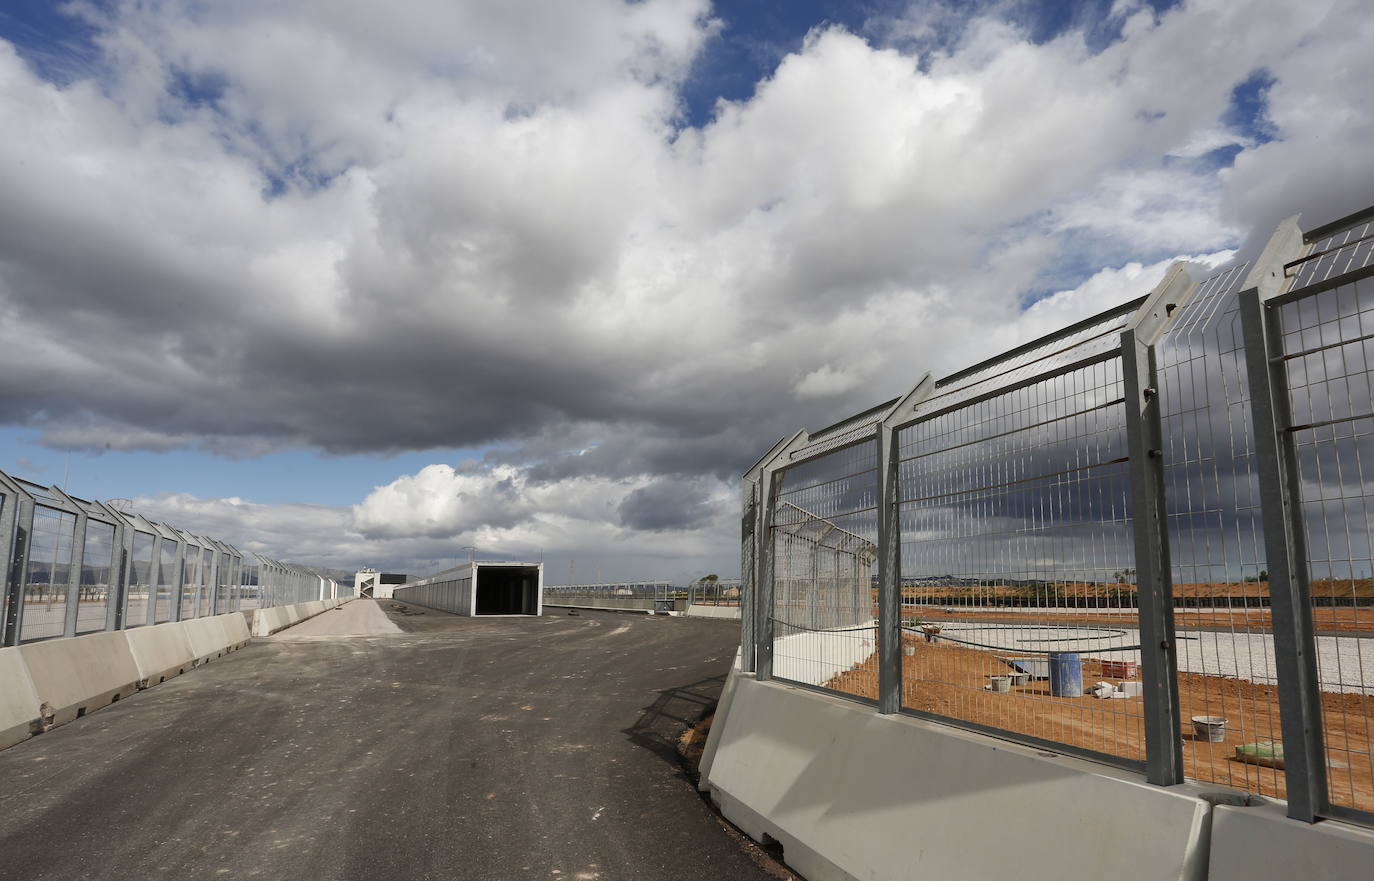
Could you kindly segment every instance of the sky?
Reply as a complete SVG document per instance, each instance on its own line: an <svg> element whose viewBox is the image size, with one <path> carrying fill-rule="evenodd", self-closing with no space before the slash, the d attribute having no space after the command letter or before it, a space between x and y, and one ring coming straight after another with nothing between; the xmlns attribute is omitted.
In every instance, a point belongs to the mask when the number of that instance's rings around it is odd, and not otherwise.
<svg viewBox="0 0 1374 881"><path fill-rule="evenodd" d="M545 559L550 583L738 574L739 475L782 435L823 425L906 391L925 370L947 373L1148 291L1174 260L1189 260L1198 278L1257 251L1279 220L1298 211L1313 226L1374 203L1374 142L1367 84L1374 81L1374 17L1363 2L824 2L400 0L110 0L64 3L11 0L0 12L0 470L89 496L131 499L136 511L279 558L349 569L364 565L425 575L463 556Z"/></svg>

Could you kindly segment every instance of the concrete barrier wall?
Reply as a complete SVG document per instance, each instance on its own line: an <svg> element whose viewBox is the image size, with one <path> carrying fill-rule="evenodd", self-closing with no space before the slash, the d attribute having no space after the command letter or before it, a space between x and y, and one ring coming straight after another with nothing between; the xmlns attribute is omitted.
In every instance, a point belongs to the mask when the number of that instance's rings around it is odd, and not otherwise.
<svg viewBox="0 0 1374 881"><path fill-rule="evenodd" d="M254 636L266 637L290 624L284 607L271 607L255 609L252 630Z"/></svg>
<svg viewBox="0 0 1374 881"><path fill-rule="evenodd" d="M693 604L689 604L685 611L685 615L691 617L702 617L739 620L742 612L738 606L716 606Z"/></svg>
<svg viewBox="0 0 1374 881"><path fill-rule="evenodd" d="M1131 774L915 719L877 714L871 708L739 673L705 784L725 816L757 840L781 842L787 863L811 881L847 881L851 879L1016 878L1025 881L1110 878L1116 881L1205 878L1207 862L1203 838L1210 808L1196 787L1153 788Z"/></svg>
<svg viewBox="0 0 1374 881"><path fill-rule="evenodd" d="M0 648L0 750L29 738L39 724L41 716L39 699L19 649L15 648Z"/></svg>
<svg viewBox="0 0 1374 881"><path fill-rule="evenodd" d="M757 841L782 843L785 861L809 881L849 881L853 879L1014 878L1026 881L1111 878L1115 881L1253 881L1258 878L1300 878L1306 881L1361 881L1374 876L1374 831L1330 820L1312 825L1286 819L1282 802L1253 799L1257 806L1232 807L1226 801L1246 802L1244 796L1193 783L1164 788L1147 785L1140 775L902 715L885 716L851 701L774 681L761 683L735 669L724 688L700 766L702 787L728 818Z"/></svg>
<svg viewBox="0 0 1374 881"><path fill-rule="evenodd" d="M253 636L264 637L270 635L316 615L335 608L355 598L350 597L326 600L319 600L283 606L255 609L253 624L251 630Z"/></svg>
<svg viewBox="0 0 1374 881"><path fill-rule="evenodd" d="M216 616L223 624L228 646L231 650L239 648L249 643L252 635L246 619L241 613L234 612Z"/></svg>
<svg viewBox="0 0 1374 881"><path fill-rule="evenodd" d="M23 645L18 647L37 694L44 707L44 715L50 725L60 725L135 692L140 674L124 631L108 631L84 636L57 639Z"/></svg>
<svg viewBox="0 0 1374 881"><path fill-rule="evenodd" d="M1301 879L1305 881L1366 881L1374 876L1374 831L1331 821L1311 825L1286 818L1282 803L1273 802L1260 807L1240 807L1220 806L1214 809L1211 836L1211 864L1209 881L1255 881L1259 879Z"/></svg>
<svg viewBox="0 0 1374 881"><path fill-rule="evenodd" d="M228 651L228 638L225 632L224 623L217 616L189 620L182 623L188 638L193 654L198 662L203 662L217 658Z"/></svg>
<svg viewBox="0 0 1374 881"><path fill-rule="evenodd" d="M196 656L187 635L185 625L179 622L170 622L162 624L123 631L139 672L139 687L144 688L158 684L168 678L178 675L195 666Z"/></svg>
<svg viewBox="0 0 1374 881"><path fill-rule="evenodd" d="M850 669L864 662L876 651L876 630L852 630L838 632L816 631L799 632L775 639L773 661L773 676L811 685L823 685L841 671Z"/></svg>

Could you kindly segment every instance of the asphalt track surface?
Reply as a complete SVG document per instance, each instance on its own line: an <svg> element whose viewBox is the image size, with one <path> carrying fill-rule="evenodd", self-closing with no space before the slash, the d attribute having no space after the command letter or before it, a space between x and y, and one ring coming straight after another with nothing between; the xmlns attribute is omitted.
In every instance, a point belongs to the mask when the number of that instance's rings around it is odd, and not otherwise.
<svg viewBox="0 0 1374 881"><path fill-rule="evenodd" d="M431 879L763 879L775 877L695 793L679 764L674 747L678 734L716 700L738 640L735 622L593 612L537 618L464 619L435 612L400 614L401 604L379 601L391 619L333 610L309 629L285 632L0 753L0 879L301 879L415 881ZM316 636L333 615L345 630L397 627L401 632Z"/></svg>

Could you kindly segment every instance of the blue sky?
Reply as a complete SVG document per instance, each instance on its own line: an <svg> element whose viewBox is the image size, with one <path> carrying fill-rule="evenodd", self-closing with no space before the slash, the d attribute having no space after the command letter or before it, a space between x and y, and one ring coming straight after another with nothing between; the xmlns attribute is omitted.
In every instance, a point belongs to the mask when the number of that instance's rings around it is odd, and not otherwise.
<svg viewBox="0 0 1374 881"><path fill-rule="evenodd" d="M575 6L509 0L194 2L60 4L14 0L0 9L0 128L19 133L0 148L0 214L0 469L98 497L145 497L148 511L251 532L236 496L279 525L278 555L345 566L358 559L415 569L466 544L598 561L609 575L640 578L732 571L738 473L782 433L827 423L906 390L914 370L950 371L1140 293L1175 258L1212 266L1259 244L1277 219L1298 210L1323 220L1363 205L1344 180L1359 180L1370 160L1358 125L1368 44L1346 0L1289 10L1254 0L908 3L895 0L746 2L588 0Z"/></svg>
<svg viewBox="0 0 1374 881"><path fill-rule="evenodd" d="M435 462L457 464L466 459L480 457L483 451L441 449L401 453L391 456L355 455L323 455L309 450L288 450L247 458L230 458L195 450L149 451L113 451L95 454L51 449L36 442L29 429L9 427L0 430L0 470L48 485L64 485L74 494L106 499L170 493L187 493L203 497L241 497L264 503L304 502L340 506L354 503L372 487L383 485Z"/></svg>

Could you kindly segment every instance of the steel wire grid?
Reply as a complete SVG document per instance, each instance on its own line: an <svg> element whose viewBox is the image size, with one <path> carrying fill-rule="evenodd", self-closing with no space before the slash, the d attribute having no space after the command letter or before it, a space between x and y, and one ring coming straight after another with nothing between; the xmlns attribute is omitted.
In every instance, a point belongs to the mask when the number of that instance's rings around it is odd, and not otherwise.
<svg viewBox="0 0 1374 881"><path fill-rule="evenodd" d="M35 505L29 543L28 572L23 594L24 606L20 638L23 642L63 635L70 573L73 563L77 517L73 514L42 505Z"/></svg>
<svg viewBox="0 0 1374 881"><path fill-rule="evenodd" d="M1367 819L1374 816L1374 643L1369 640L1374 600L1374 558L1371 554L1371 533L1374 529L1374 325L1374 281L1367 278L1285 303L1274 310L1282 344L1281 358L1287 382L1291 424L1282 427L1294 445L1308 570L1308 589L1316 646L1329 805L1364 812Z"/></svg>
<svg viewBox="0 0 1374 881"><path fill-rule="evenodd" d="M1084 688L1099 681L1138 682L1139 655L1119 330L1119 319L1085 327L1069 337L1048 341L1004 366L991 365L976 378L982 389L963 385L957 397L968 402L947 410L932 398L919 408L931 414L898 431L903 629L903 706L919 713L1067 747L1135 766L1145 759L1142 700L1133 686L1130 697L1084 698Z"/></svg>
<svg viewBox="0 0 1374 881"><path fill-rule="evenodd" d="M772 520L769 531L773 559L772 676L870 699L877 698L876 638L877 630L874 590L877 524L877 446L875 440L866 440L793 465L781 472L775 484Z"/></svg>
<svg viewBox="0 0 1374 881"><path fill-rule="evenodd" d="M1165 494L1176 623L1174 640L1178 647L1178 682L1185 773L1192 778L1279 797L1286 796L1285 776L1279 767L1236 760L1237 745L1281 743L1282 733L1261 514L1260 486L1253 437L1249 384L1237 294L1249 265L1242 265L1204 281L1158 345ZM1223 740L1213 742L1191 724L1193 716L1224 720Z"/></svg>
<svg viewBox="0 0 1374 881"><path fill-rule="evenodd" d="M1374 222L1367 216L1315 241L1307 255L1285 266L1285 272L1293 280L1288 292L1297 292L1369 267L1374 264Z"/></svg>
<svg viewBox="0 0 1374 881"><path fill-rule="evenodd" d="M771 663L827 661L846 649L823 644L873 627L800 624L827 572L803 539L821 521L872 541L873 507L881 499L883 581L878 591L883 633L900 632L902 641L834 676L837 663L819 672L822 686L876 701L879 712L905 711L1031 744L1044 744L1146 771L1148 780L1164 786L1184 777L1288 798L1288 816L1309 822L1324 816L1374 824L1374 548L1374 473L1374 320L1374 208L1304 234L1293 218L1279 225L1256 265L1231 268L1195 288L1175 272L1145 297L930 384L923 379L905 396L812 434L800 432L765 456L760 485L773 487L766 535L754 536L745 516L745 559L758 564L760 614L783 640L807 634L813 645L760 656ZM1100 699L1084 698L1069 674L1080 661L1084 686L1105 679ZM1137 592L1135 554L1149 593Z"/></svg>
<svg viewBox="0 0 1374 881"><path fill-rule="evenodd" d="M133 628L147 624L149 620L149 606L153 589L155 535L138 530L133 537L130 555L130 568L125 619L127 628Z"/></svg>
<svg viewBox="0 0 1374 881"><path fill-rule="evenodd" d="M642 581L638 582L603 583L544 586L544 595L565 598L592 599L628 598L643 599L666 599L678 597L684 597L688 594L685 589L675 587L667 581Z"/></svg>
<svg viewBox="0 0 1374 881"><path fill-rule="evenodd" d="M79 498L58 487L47 487L0 472L0 566L0 586L5 614L0 622L0 644L11 645L228 613L240 609L318 599L329 582L320 573L262 558L253 563L232 545L156 523L128 510L127 500L101 502Z"/></svg>

